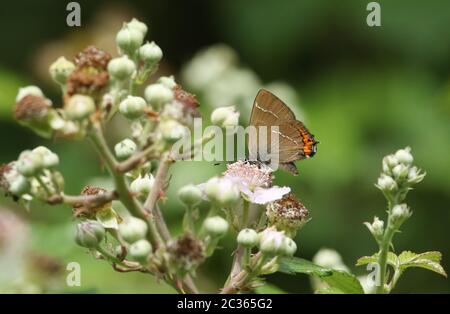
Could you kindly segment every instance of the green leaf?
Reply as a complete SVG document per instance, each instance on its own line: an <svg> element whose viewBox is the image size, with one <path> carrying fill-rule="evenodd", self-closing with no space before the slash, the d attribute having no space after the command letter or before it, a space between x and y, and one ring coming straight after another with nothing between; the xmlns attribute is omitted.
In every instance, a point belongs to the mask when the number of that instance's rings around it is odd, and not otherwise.
<svg viewBox="0 0 450 314"><path fill-rule="evenodd" d="M280 261L280 266L279 271L290 274L298 273L302 273L318 277L329 285L331 291L338 290L342 293L351 294L360 294L364 293L363 289L358 279L353 275L347 272L324 267L317 265L307 260L294 257L282 258Z"/></svg>
<svg viewBox="0 0 450 314"><path fill-rule="evenodd" d="M442 256L441 252L435 251L425 252L420 254L414 253L410 251L405 251L400 254L398 258L400 266L400 270L403 271L408 268L415 267L427 269L431 271L435 272L446 277L448 277L444 269L440 263Z"/></svg>
<svg viewBox="0 0 450 314"><path fill-rule="evenodd" d="M375 253L374 255L370 256L364 256L358 259L356 265L357 266L359 266L366 265L370 263L377 263L378 261L378 259L379 253ZM387 263L392 266L394 267L396 266L398 261L398 257L393 252L389 252L388 254Z"/></svg>
<svg viewBox="0 0 450 314"><path fill-rule="evenodd" d="M341 289L328 287L327 288L323 288L316 291L315 293L318 294L343 294L345 293L340 290Z"/></svg>
<svg viewBox="0 0 450 314"><path fill-rule="evenodd" d="M272 284L268 283L264 283L264 284L256 288L255 289L254 291L259 294L285 294L288 293L284 291L278 287Z"/></svg>

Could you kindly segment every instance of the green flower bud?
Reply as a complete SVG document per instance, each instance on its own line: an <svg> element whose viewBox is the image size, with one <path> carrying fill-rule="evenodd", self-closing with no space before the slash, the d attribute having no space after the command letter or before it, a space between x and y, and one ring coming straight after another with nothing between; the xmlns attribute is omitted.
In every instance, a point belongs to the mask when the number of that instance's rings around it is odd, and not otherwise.
<svg viewBox="0 0 450 314"><path fill-rule="evenodd" d="M23 176L18 174L9 184L8 191L14 195L15 195L19 196L29 192L31 187L31 185L29 181Z"/></svg>
<svg viewBox="0 0 450 314"><path fill-rule="evenodd" d="M43 146L39 146L32 150L32 152L36 154L40 154L42 158L44 168L49 169L56 167L59 163L59 159L58 155L54 153L50 150L47 148Z"/></svg>
<svg viewBox="0 0 450 314"><path fill-rule="evenodd" d="M163 85L172 90L172 89L176 87L177 85L173 76L163 76L158 79L157 83L159 83Z"/></svg>
<svg viewBox="0 0 450 314"><path fill-rule="evenodd" d="M281 253L286 256L293 256L297 250L297 246L295 242L295 241L288 237L285 237L281 250Z"/></svg>
<svg viewBox="0 0 450 314"><path fill-rule="evenodd" d="M39 154L34 153L31 151L25 151L20 154L20 155L16 165L17 169L17 171L21 174L26 177L29 177L37 175L43 168L43 159L41 155Z"/></svg>
<svg viewBox="0 0 450 314"><path fill-rule="evenodd" d="M214 217L209 217L204 220L203 225L204 228L207 233L214 237L215 237L219 238L224 236L228 230L229 226L229 223L223 218L219 216L212 216Z"/></svg>
<svg viewBox="0 0 450 314"><path fill-rule="evenodd" d="M171 143L179 140L185 137L188 133L188 129L177 121L171 119L169 120L165 120L160 123L159 128L160 131L163 139Z"/></svg>
<svg viewBox="0 0 450 314"><path fill-rule="evenodd" d="M387 175L383 174L381 174L381 175L379 178L376 186L381 190L384 191L393 191L397 189L397 184L393 178Z"/></svg>
<svg viewBox="0 0 450 314"><path fill-rule="evenodd" d="M130 191L139 195L147 195L151 190L153 188L155 179L154 179L153 175L148 175L147 173L144 177L140 176L130 183Z"/></svg>
<svg viewBox="0 0 450 314"><path fill-rule="evenodd" d="M134 18L129 22L128 21L127 26L136 30L140 31L143 37L147 34L148 28L146 24L142 22L135 18Z"/></svg>
<svg viewBox="0 0 450 314"><path fill-rule="evenodd" d="M157 44L152 41L153 42L148 42L139 48L139 59L143 61L145 63L149 65L153 65L157 63L162 59L163 55L163 53L161 49Z"/></svg>
<svg viewBox="0 0 450 314"><path fill-rule="evenodd" d="M27 87L20 88L18 93L16 97L16 102L20 102L23 98L30 95L38 97L45 98L45 97L42 91L39 87L35 86L25 86Z"/></svg>
<svg viewBox="0 0 450 314"><path fill-rule="evenodd" d="M406 204L398 204L400 205L395 205L392 209L392 211L390 217L391 221L397 228L408 218L412 215L412 213Z"/></svg>
<svg viewBox="0 0 450 314"><path fill-rule="evenodd" d="M213 124L218 126L222 128L231 127L235 127L238 125L239 121L239 112L236 111L234 106L230 106L228 107L221 107L214 110L211 115L211 121Z"/></svg>
<svg viewBox="0 0 450 314"><path fill-rule="evenodd" d="M80 223L77 226L76 238L75 239L77 244L83 247L92 248L96 248L100 244L103 239L105 235L105 229L100 223L96 221L88 220L88 221Z"/></svg>
<svg viewBox="0 0 450 314"><path fill-rule="evenodd" d="M145 101L142 97L133 96L129 96L123 100L119 105L119 110L126 118L131 119L135 119L141 117L144 112L147 105Z"/></svg>
<svg viewBox="0 0 450 314"><path fill-rule="evenodd" d="M49 71L50 74L53 80L57 83L62 85L66 84L67 79L72 72L73 72L75 68L75 64L69 61L64 57L60 57L50 66Z"/></svg>
<svg viewBox="0 0 450 314"><path fill-rule="evenodd" d="M178 192L178 196L181 201L186 205L190 207L194 206L200 202L202 198L202 192L199 187L195 186L197 185L190 184L181 188Z"/></svg>
<svg viewBox="0 0 450 314"><path fill-rule="evenodd" d="M145 99L152 105L158 108L161 108L161 106L172 101L174 98L174 94L172 90L164 85L159 83L155 84L148 85L144 93L145 95Z"/></svg>
<svg viewBox="0 0 450 314"><path fill-rule="evenodd" d="M141 239L130 245L128 250L129 254L128 254L132 259L141 263L145 263L152 252L152 246L147 240L143 239Z"/></svg>
<svg viewBox="0 0 450 314"><path fill-rule="evenodd" d="M69 119L78 120L82 120L88 118L96 109L94 101L91 97L86 95L76 94L71 97L65 105L64 109Z"/></svg>
<svg viewBox="0 0 450 314"><path fill-rule="evenodd" d="M130 139L125 139L120 142L116 144L114 148L115 154L118 160L125 160L133 155L137 150L137 145Z"/></svg>
<svg viewBox="0 0 450 314"><path fill-rule="evenodd" d="M416 167L414 166L409 169L409 170L407 178L409 184L416 184L422 181L424 178L426 174Z"/></svg>
<svg viewBox="0 0 450 314"><path fill-rule="evenodd" d="M247 228L240 231L237 237L237 243L244 247L251 248L255 246L259 243L259 237L256 231L252 229L248 228Z"/></svg>
<svg viewBox="0 0 450 314"><path fill-rule="evenodd" d="M382 238L384 231L384 222L377 217L374 217L374 219L372 223L364 222L366 223L364 223L374 237L378 242L382 240Z"/></svg>
<svg viewBox="0 0 450 314"><path fill-rule="evenodd" d="M259 244L259 249L263 254L272 255L276 255L283 254L285 239L286 238L283 232L276 231L276 229L268 228L260 233L259 238L260 239Z"/></svg>
<svg viewBox="0 0 450 314"><path fill-rule="evenodd" d="M112 78L116 79L121 81L130 78L136 69L136 65L135 64L127 55L120 57L112 59L108 64L108 71Z"/></svg>
<svg viewBox="0 0 450 314"><path fill-rule="evenodd" d="M240 199L240 193L238 187L230 180L226 178L220 177L214 177L206 182L204 191L209 200L216 203L221 206L226 207L232 205Z"/></svg>
<svg viewBox="0 0 450 314"><path fill-rule="evenodd" d="M130 243L130 244L145 238L147 233L148 228L146 222L140 219L130 216L125 219L119 226L119 233L125 242Z"/></svg>
<svg viewBox="0 0 450 314"><path fill-rule="evenodd" d="M413 157L411 153L411 148L409 147L404 148L406 149L401 149L396 152L395 155L395 156L399 163L401 163L407 166L411 165L413 161Z"/></svg>
<svg viewBox="0 0 450 314"><path fill-rule="evenodd" d="M397 165L392 169L392 172L393 174L396 179L403 179L407 177L407 175L408 177L409 167L402 163Z"/></svg>
<svg viewBox="0 0 450 314"><path fill-rule="evenodd" d="M116 34L116 42L121 51L122 51L129 55L133 55L136 50L142 45L144 39L144 35L141 30L136 27L132 27L128 24L124 24L120 31Z"/></svg>

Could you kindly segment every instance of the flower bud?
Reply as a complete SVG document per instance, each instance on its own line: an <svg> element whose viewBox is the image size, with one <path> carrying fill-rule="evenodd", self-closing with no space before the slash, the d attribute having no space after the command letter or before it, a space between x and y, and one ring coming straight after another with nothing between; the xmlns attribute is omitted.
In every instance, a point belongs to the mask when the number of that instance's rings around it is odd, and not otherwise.
<svg viewBox="0 0 450 314"><path fill-rule="evenodd" d="M47 148L43 146L39 146L32 150L33 153L38 154L42 157L43 167L47 169L50 169L55 167L58 166L59 162L59 158L57 154L53 153L52 151Z"/></svg>
<svg viewBox="0 0 450 314"><path fill-rule="evenodd" d="M140 60L141 60L148 65L153 65L157 63L162 59L163 55L163 53L161 49L157 44L152 41L153 42L148 42L139 48L139 56Z"/></svg>
<svg viewBox="0 0 450 314"><path fill-rule="evenodd" d="M297 246L294 240L288 237L285 237L281 250L281 253L286 256L293 256L297 250Z"/></svg>
<svg viewBox="0 0 450 314"><path fill-rule="evenodd" d="M219 126L223 128L230 127L234 127L238 125L239 121L239 112L236 111L234 106L230 106L228 107L221 107L214 110L211 115L211 122L215 125Z"/></svg>
<svg viewBox="0 0 450 314"><path fill-rule="evenodd" d="M414 166L410 168L408 173L407 178L409 184L416 184L422 181L424 178L426 174L416 167Z"/></svg>
<svg viewBox="0 0 450 314"><path fill-rule="evenodd" d="M95 248L100 244L103 239L105 235L105 229L100 223L96 221L88 220L88 221L80 223L77 226L76 238L75 239L77 244L83 247L91 248Z"/></svg>
<svg viewBox="0 0 450 314"><path fill-rule="evenodd" d="M279 232L272 228L268 228L260 233L259 238L259 249L263 254L274 255L278 255L283 253L285 240L285 236L283 232Z"/></svg>
<svg viewBox="0 0 450 314"><path fill-rule="evenodd" d="M197 185L190 184L181 188L178 192L178 196L179 198L186 206L191 207L196 205L201 201L202 197L202 192L199 187L195 186Z"/></svg>
<svg viewBox="0 0 450 314"><path fill-rule="evenodd" d="M158 79L157 83L159 83L163 85L172 90L173 89L177 86L177 84L173 76L163 76Z"/></svg>
<svg viewBox="0 0 450 314"><path fill-rule="evenodd" d="M237 243L242 246L247 248L251 248L255 246L259 243L259 237L256 231L252 229L248 228L244 229L242 229L239 233L237 237Z"/></svg>
<svg viewBox="0 0 450 314"><path fill-rule="evenodd" d="M66 84L67 80L67 79L71 73L75 70L75 64L69 61L64 57L60 57L50 66L49 71L50 74L53 80L57 83L62 85Z"/></svg>
<svg viewBox="0 0 450 314"><path fill-rule="evenodd" d="M399 163L401 163L407 166L411 165L413 161L413 157L411 153L410 154L411 148L409 147L404 148L406 149L401 149L396 152L395 155L395 156Z"/></svg>
<svg viewBox="0 0 450 314"><path fill-rule="evenodd" d="M148 228L146 222L138 218L130 216L130 217L125 218L123 222L119 224L119 233L125 242L130 243L130 244L135 242L146 237L147 232Z"/></svg>
<svg viewBox="0 0 450 314"><path fill-rule="evenodd" d="M130 191L139 195L142 194L142 195L146 195L150 192L153 187L155 179L154 179L153 175L148 175L147 173L144 177L140 176L130 183Z"/></svg>
<svg viewBox="0 0 450 314"><path fill-rule="evenodd" d="M211 217L207 217L203 223L203 227L204 227L206 232L212 236L215 237L219 238L224 236L228 230L229 226L229 223L223 218L219 216L215 216Z"/></svg>
<svg viewBox="0 0 450 314"><path fill-rule="evenodd" d="M340 254L335 250L326 248L322 248L315 254L313 258L313 262L318 265L323 267L341 270L348 271L349 271L348 267L345 265Z"/></svg>
<svg viewBox="0 0 450 314"><path fill-rule="evenodd" d="M23 176L19 174L9 183L8 191L14 195L20 196L30 191L31 186L30 182Z"/></svg>
<svg viewBox="0 0 450 314"><path fill-rule="evenodd" d="M161 122L159 126L163 139L171 143L179 140L185 137L188 133L188 129L177 121L170 119L171 120L166 120Z"/></svg>
<svg viewBox="0 0 450 314"><path fill-rule="evenodd" d="M388 155L383 158L382 166L383 170L384 173L389 174L391 173L391 169L398 165L398 161L396 157L393 155Z"/></svg>
<svg viewBox="0 0 450 314"><path fill-rule="evenodd" d="M42 91L39 87L35 86L25 86L27 87L20 88L16 97L16 102L20 102L23 98L30 95L43 98L45 97Z"/></svg>
<svg viewBox="0 0 450 314"><path fill-rule="evenodd" d="M143 37L147 34L148 28L146 24L142 22L135 18L134 18L129 22L128 21L127 26L136 30L140 31Z"/></svg>
<svg viewBox="0 0 450 314"><path fill-rule="evenodd" d="M130 78L136 69L136 65L135 64L128 56L124 55L125 56L115 58L111 60L108 64L108 71L112 78L116 79L121 81Z"/></svg>
<svg viewBox="0 0 450 314"><path fill-rule="evenodd" d="M158 108L161 108L161 106L172 101L174 98L174 94L172 90L166 86L162 84L158 83L154 84L152 84L146 87L144 94L145 94L145 99L152 105L153 105Z"/></svg>
<svg viewBox="0 0 450 314"><path fill-rule="evenodd" d="M26 177L29 177L37 175L43 168L43 160L41 155L32 152L27 150L21 153L17 162L17 171L21 174Z"/></svg>
<svg viewBox="0 0 450 314"><path fill-rule="evenodd" d="M81 120L89 117L96 109L94 101L91 97L86 95L76 94L71 97L65 105L64 109L69 119L77 120Z"/></svg>
<svg viewBox="0 0 450 314"><path fill-rule="evenodd" d="M152 246L147 240L143 239L137 241L130 245L128 250L129 254L129 255L132 259L141 263L145 263L152 252Z"/></svg>
<svg viewBox="0 0 450 314"><path fill-rule="evenodd" d="M126 118L131 119L135 119L141 117L144 112L147 105L145 101L142 97L133 96L129 96L123 100L119 105L119 110Z"/></svg>
<svg viewBox="0 0 450 314"><path fill-rule="evenodd" d="M137 145L130 139L125 139L120 142L116 144L114 148L115 154L118 160L125 160L130 157L135 153L137 149Z"/></svg>
<svg viewBox="0 0 450 314"><path fill-rule="evenodd" d="M367 223L369 222L364 223L374 237L377 241L380 241L383 235L384 231L384 222L377 217L374 217L374 219L372 223Z"/></svg>
<svg viewBox="0 0 450 314"><path fill-rule="evenodd" d="M121 51L122 51L129 55L133 55L136 50L142 45L144 39L144 35L140 29L134 25L124 24L120 31L116 34L116 42Z"/></svg>
<svg viewBox="0 0 450 314"><path fill-rule="evenodd" d="M214 202L221 206L229 206L233 204L239 200L240 194L238 187L229 179L221 177L214 177L206 182L204 191L210 201Z"/></svg>
<svg viewBox="0 0 450 314"><path fill-rule="evenodd" d="M409 171L409 167L402 163L397 165L392 169L392 173L396 179L402 179L406 177L407 177Z"/></svg>
<svg viewBox="0 0 450 314"><path fill-rule="evenodd" d="M383 191L394 191L396 188L397 190L397 184L392 177L389 176L382 173L378 180L377 185L378 188Z"/></svg>
<svg viewBox="0 0 450 314"><path fill-rule="evenodd" d="M398 227L408 218L413 214L411 212L407 205L403 203L404 204L395 205L392 209L391 215L390 216L392 223L396 225Z"/></svg>

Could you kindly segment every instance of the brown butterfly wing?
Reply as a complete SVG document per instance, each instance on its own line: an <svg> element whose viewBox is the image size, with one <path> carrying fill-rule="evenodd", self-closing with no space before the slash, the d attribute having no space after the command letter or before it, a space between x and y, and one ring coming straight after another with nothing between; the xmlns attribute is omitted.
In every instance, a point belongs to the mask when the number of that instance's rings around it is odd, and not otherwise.
<svg viewBox="0 0 450 314"><path fill-rule="evenodd" d="M287 105L277 97L267 90L261 89L258 93L255 99L252 110L250 121L250 125L257 126L266 126L279 125L285 121L295 120L295 115Z"/></svg>

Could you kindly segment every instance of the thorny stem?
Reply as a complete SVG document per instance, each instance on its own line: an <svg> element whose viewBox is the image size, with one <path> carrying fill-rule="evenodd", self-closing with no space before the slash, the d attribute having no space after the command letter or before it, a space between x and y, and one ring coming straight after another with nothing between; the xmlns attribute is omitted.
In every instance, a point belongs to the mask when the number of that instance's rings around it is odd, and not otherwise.
<svg viewBox="0 0 450 314"><path fill-rule="evenodd" d="M109 202L113 200L117 199L118 196L116 191L107 191L109 192L102 193L95 195L69 195L61 193L61 194L52 196L47 199L47 203L52 205L59 204L63 203L71 205L81 205L89 207L93 207L100 206Z"/></svg>

